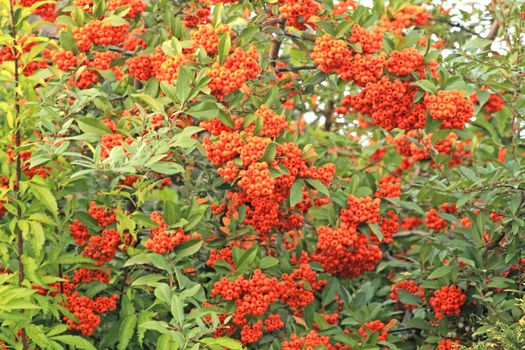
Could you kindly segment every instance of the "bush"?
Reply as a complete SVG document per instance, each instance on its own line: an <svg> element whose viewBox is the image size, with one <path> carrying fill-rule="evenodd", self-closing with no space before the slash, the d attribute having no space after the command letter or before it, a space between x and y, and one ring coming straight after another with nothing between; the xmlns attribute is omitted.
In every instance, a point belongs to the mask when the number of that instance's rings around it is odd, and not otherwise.
<svg viewBox="0 0 525 350"><path fill-rule="evenodd" d="M234 0L166 1L128 0L0 1L0 111L2 127L0 133L0 345L7 349L398 349L521 349L525 346L523 322L525 181L522 135L525 98L524 7L508 0L483 5L433 6L433 2L373 1L373 5L327 0Z"/></svg>

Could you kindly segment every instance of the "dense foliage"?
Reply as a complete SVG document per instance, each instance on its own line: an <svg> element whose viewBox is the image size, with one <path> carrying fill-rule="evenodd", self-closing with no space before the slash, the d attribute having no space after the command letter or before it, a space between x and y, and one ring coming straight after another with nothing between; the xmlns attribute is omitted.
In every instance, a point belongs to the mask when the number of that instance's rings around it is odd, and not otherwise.
<svg viewBox="0 0 525 350"><path fill-rule="evenodd" d="M0 0L0 340L4 349L404 349L523 349L525 345L525 244L525 146L522 135L525 106L525 5L509 0L443 2L390 0L367 3L325 0L78 0L68 1Z"/></svg>

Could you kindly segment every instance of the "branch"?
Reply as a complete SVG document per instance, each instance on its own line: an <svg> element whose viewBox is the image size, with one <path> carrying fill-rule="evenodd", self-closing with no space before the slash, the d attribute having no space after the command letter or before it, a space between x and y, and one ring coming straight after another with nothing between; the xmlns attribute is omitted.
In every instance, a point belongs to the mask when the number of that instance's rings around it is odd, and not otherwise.
<svg viewBox="0 0 525 350"><path fill-rule="evenodd" d="M483 38L480 34L469 28L459 23L451 21L446 19L440 18L432 18L429 20L436 22L444 23L449 25L450 26L458 28L468 33L476 36L480 38Z"/></svg>
<svg viewBox="0 0 525 350"><path fill-rule="evenodd" d="M17 219L20 220L22 215L20 184L22 171L20 151L21 141L21 132L20 107L19 96L20 78L19 55L17 48L17 31L14 5L14 0L9 0L9 10L11 30L11 34L13 46L14 74L15 86L14 90L15 118L14 128L15 132L16 166L16 175L14 187L17 210ZM25 273L23 261L24 250L23 243L24 243L22 231L18 224L15 229L17 237L18 269L19 278L18 283L21 287L25 278ZM25 328L22 328L21 334L23 350L28 350L28 343L26 335Z"/></svg>
<svg viewBox="0 0 525 350"><path fill-rule="evenodd" d="M429 232L424 231L420 230L406 230L408 231L403 231L393 234L392 238L400 238L412 236L429 236L433 235Z"/></svg>
<svg viewBox="0 0 525 350"><path fill-rule="evenodd" d="M303 70L312 70L317 69L317 66L299 66L295 67L287 66L289 67L284 67L276 68L275 71L278 72L297 72Z"/></svg>
<svg viewBox="0 0 525 350"><path fill-rule="evenodd" d="M283 39L279 35L275 35L275 36L272 40L272 42L269 53L270 62L271 66L275 68L279 57L279 53ZM280 19L279 24L279 28L284 31L285 27L286 20L284 19Z"/></svg>

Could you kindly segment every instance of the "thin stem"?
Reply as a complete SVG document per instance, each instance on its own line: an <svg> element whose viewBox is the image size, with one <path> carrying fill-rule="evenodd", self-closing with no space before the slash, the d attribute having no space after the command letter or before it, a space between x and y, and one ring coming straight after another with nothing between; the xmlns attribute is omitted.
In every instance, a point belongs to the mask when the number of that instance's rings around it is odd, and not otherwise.
<svg viewBox="0 0 525 350"><path fill-rule="evenodd" d="M22 170L20 153L21 139L21 130L20 111L19 94L18 92L20 84L19 82L20 78L19 55L17 47L17 31L15 17L14 0L9 0L9 6L11 29L12 45L14 64L14 70L15 90L14 88L15 120L14 126L15 134L16 171L16 177L14 187L15 196L17 203L17 219L20 220L22 215L22 209L20 205L21 200L20 185ZM25 278L25 273L23 261L24 250L23 243L23 236L18 224L15 229L17 238L18 266L18 270L19 278L18 283L21 287ZM22 329L21 335L23 347L24 350L28 349L28 346L25 329Z"/></svg>

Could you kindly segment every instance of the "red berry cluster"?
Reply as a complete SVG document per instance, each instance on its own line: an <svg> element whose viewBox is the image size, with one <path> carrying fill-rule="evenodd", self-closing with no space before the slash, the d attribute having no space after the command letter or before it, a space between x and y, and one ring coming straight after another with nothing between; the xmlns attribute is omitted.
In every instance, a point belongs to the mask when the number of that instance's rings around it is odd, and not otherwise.
<svg viewBox="0 0 525 350"><path fill-rule="evenodd" d="M266 332L270 332L278 330L285 327L285 325L281 318L282 317L278 314L273 314L268 316L264 322L264 329Z"/></svg>
<svg viewBox="0 0 525 350"><path fill-rule="evenodd" d="M271 332L283 328L284 324L279 315L271 314L264 316L273 304L279 302L283 305L289 307L293 312L297 312L311 303L315 298L314 293L319 290L327 283L323 280L318 280L317 274L307 262L300 262L296 268L289 274L283 274L280 279L268 276L260 270L255 270L250 278L241 275L232 280L226 277L214 283L211 296L219 296L225 301L235 301L236 308L232 315L232 322L234 326L241 328L241 339L245 344L257 342L263 334L263 323L265 332Z"/></svg>
<svg viewBox="0 0 525 350"><path fill-rule="evenodd" d="M23 66L22 72L25 76L29 76L33 75L36 70L45 68L49 67L47 61L51 54L49 49L44 48L41 57L35 57L31 62L25 62ZM20 45L22 52L17 55L20 62L21 54L27 54L31 52L32 48L36 46L39 42L38 40L34 40L34 35L30 35L17 39L17 44ZM7 45L5 46L0 46L0 65L4 62L14 61L14 51L12 45Z"/></svg>
<svg viewBox="0 0 525 350"><path fill-rule="evenodd" d="M268 136L277 137L285 131L286 120L283 115L278 115L264 105L255 111L263 119L264 129L263 136L254 136L255 128L251 125L246 125L243 129L244 119L231 116L232 124L228 127L216 117L199 125L212 134L203 138L203 147L212 163L217 166L221 166L218 171L220 176L228 182L237 181L237 188L227 194L226 200L235 205L215 206L215 213L222 213L228 208L224 215L228 216L235 215L237 207L246 204L244 224L253 226L260 235L259 239L267 239L270 231L274 228L290 231L302 225L304 215L312 205L325 205L327 200L318 197L319 193L315 190L308 191L306 185L302 190L302 200L292 207L286 205L291 189L297 178L311 178L321 181L324 185L329 185L335 172L335 167L332 163L320 167L309 166L306 160L308 155L291 143L276 144L274 160L263 162L262 157L272 141ZM276 177L272 171L280 172ZM287 173L282 173L285 168Z"/></svg>
<svg viewBox="0 0 525 350"><path fill-rule="evenodd" d="M52 52L51 55L52 61L59 70L66 71L70 69L77 66L81 61L80 55L76 55L71 51L60 49Z"/></svg>
<svg viewBox="0 0 525 350"><path fill-rule="evenodd" d="M287 19L287 25L295 27L298 29L306 29L307 24L311 26L313 25L310 21L311 17L318 11L319 5L313 0L279 0L280 5L279 9L283 18Z"/></svg>
<svg viewBox="0 0 525 350"><path fill-rule="evenodd" d="M400 280L391 285L391 292L389 296L392 300L400 301L398 297L398 290L405 290L410 293L419 296L421 300L425 300L424 288L418 285L412 280ZM403 305L405 309L414 309L416 305L404 304Z"/></svg>
<svg viewBox="0 0 525 350"><path fill-rule="evenodd" d="M173 250L177 246L184 242L193 238L200 238L200 235L187 235L182 228L179 228L174 232L168 228L168 225L164 223L164 220L161 214L157 212L153 212L151 215L151 219L157 223L158 227L150 229L151 235L144 243L145 248L159 254L166 254Z"/></svg>
<svg viewBox="0 0 525 350"><path fill-rule="evenodd" d="M26 7L33 7L32 14L39 16L44 20L52 22L56 19L58 15L55 2L42 3L36 6L34 5L40 2L40 0L20 0L20 5Z"/></svg>
<svg viewBox="0 0 525 350"><path fill-rule="evenodd" d="M405 76L410 74L418 69L423 63L424 57L417 49L411 48L407 48L400 51L392 51L390 58L386 62L386 67L390 73L401 76Z"/></svg>
<svg viewBox="0 0 525 350"><path fill-rule="evenodd" d="M350 103L356 110L373 119L374 123L388 130L398 127L407 130L411 130L425 127L426 115L426 108L423 104L419 103L414 104L414 98L419 88L411 85L410 81L403 81L399 79L392 79L384 75L379 81L366 85L357 96L350 96Z"/></svg>
<svg viewBox="0 0 525 350"><path fill-rule="evenodd" d="M89 206L88 212L97 222L100 227L105 227L110 225L116 222L116 208L112 210L106 208L106 207L99 205L94 201L90 201Z"/></svg>
<svg viewBox="0 0 525 350"><path fill-rule="evenodd" d="M89 22L84 26L73 29L73 34L79 51L87 51L91 49L93 45L108 46L120 46L126 39L126 34L130 24L125 24L118 26L114 26L104 23L100 19L96 19Z"/></svg>
<svg viewBox="0 0 525 350"><path fill-rule="evenodd" d="M430 305L434 308L435 312L435 317L441 320L445 316L458 315L460 314L462 305L466 302L466 296L460 288L454 285L449 286L445 286L438 290L434 292L433 296L429 300Z"/></svg>
<svg viewBox="0 0 525 350"><path fill-rule="evenodd" d="M5 176L0 176L0 188L4 188L5 189L9 188L9 178ZM8 201L4 200L0 200L0 217L4 216L7 212L7 211L4 206L4 204ZM0 274L2 270L0 265Z"/></svg>
<svg viewBox="0 0 525 350"><path fill-rule="evenodd" d="M363 325L359 328L359 333L364 337L362 338L368 339L368 333L372 332L373 333L377 333L378 335L378 340L380 341L384 341L386 340L388 336L388 332L383 330L385 328L385 324L382 322L378 320L375 320L368 322Z"/></svg>
<svg viewBox="0 0 525 350"><path fill-rule="evenodd" d="M424 8L418 5L410 4L406 4L397 11L389 11L388 14L383 15L378 25L383 31L391 30L397 35L402 35L403 29L413 26L424 26L430 17L431 19L431 14Z"/></svg>
<svg viewBox="0 0 525 350"><path fill-rule="evenodd" d="M438 232L444 229L448 226L447 221L441 217L440 218L438 211L433 208L425 212L425 223L428 228L435 231L436 232Z"/></svg>
<svg viewBox="0 0 525 350"><path fill-rule="evenodd" d="M121 241L120 235L116 229L104 229L101 234L97 235L91 235L88 240L82 252L82 255L96 260L95 265L100 266L110 261L115 257L117 249Z"/></svg>
<svg viewBox="0 0 525 350"><path fill-rule="evenodd" d="M80 296L77 291L67 297L66 301L61 303L64 306L75 316L78 321L74 321L66 316L64 318L70 330L77 330L83 335L88 336L92 335L96 327L100 324L101 320L100 315L116 309L116 302L119 298L117 294L115 294L110 297L98 297L95 299L91 299L86 296Z"/></svg>
<svg viewBox="0 0 525 350"><path fill-rule="evenodd" d="M73 238L78 245L83 245L87 242L89 238L89 234L87 229L85 225L83 225L80 221L75 219L73 223L69 225L69 229Z"/></svg>
<svg viewBox="0 0 525 350"><path fill-rule="evenodd" d="M104 159L108 157L112 149L116 147L120 147L126 144L131 144L133 140L129 137L125 138L124 135L117 133L110 134L106 134L101 137L101 158Z"/></svg>
<svg viewBox="0 0 525 350"><path fill-rule="evenodd" d="M380 222L380 229L382 233L383 237L382 241L385 243L393 243L393 235L399 231L399 218L397 214L392 210L387 211L387 216L381 217ZM381 241L375 234L371 237L374 242L379 243Z"/></svg>
<svg viewBox="0 0 525 350"><path fill-rule="evenodd" d="M140 14L149 6L145 3L140 0L109 0L107 6L109 11L114 11L120 8L125 7L129 7L129 9L125 16L126 17L132 19L136 17L136 16Z"/></svg>
<svg viewBox="0 0 525 350"><path fill-rule="evenodd" d="M442 339L438 345L437 349L435 350L458 350L461 348L461 344L459 340L447 339Z"/></svg>
<svg viewBox="0 0 525 350"><path fill-rule="evenodd" d="M213 79L208 84L213 95L219 99L223 99L227 95L240 89L247 81L256 78L261 69L258 63L258 53L255 46L251 46L246 52L242 48L238 47L234 50L232 54L227 57L223 65L217 62L214 63L206 74Z"/></svg>
<svg viewBox="0 0 525 350"><path fill-rule="evenodd" d="M380 218L380 213L379 208L381 200L379 198L365 197L358 198L353 195L349 195L347 201L347 209L342 209L340 215L340 220L350 226L357 226L362 223L365 222L372 224L378 223Z"/></svg>
<svg viewBox="0 0 525 350"><path fill-rule="evenodd" d="M318 240L316 252L312 256L312 260L320 263L328 273L346 278L354 278L360 276L365 272L373 270L382 257L382 253L379 247L371 242L371 240L365 234L357 232L355 226L349 226L344 224L335 230L328 227L322 226L317 229Z"/></svg>
<svg viewBox="0 0 525 350"><path fill-rule="evenodd" d="M209 24L199 25L196 30L191 32L191 45L194 49L200 46L204 48L209 55L213 55L217 53L219 41L219 34L226 34L233 38L233 31L229 27L225 25L218 28L215 28Z"/></svg>
<svg viewBox="0 0 525 350"><path fill-rule="evenodd" d="M255 115L261 118L263 122L263 128L260 135L274 138L281 134L287 126L287 122L286 118L284 114L277 114L267 106L263 104L255 111ZM256 127L252 124L253 128L247 128L246 131L252 131Z"/></svg>
<svg viewBox="0 0 525 350"><path fill-rule="evenodd" d="M370 54L375 53L381 49L382 45L383 38L383 34L380 30L373 33L371 33L364 28L358 24L352 25L351 34L348 39L350 43L359 44L363 54Z"/></svg>
<svg viewBox="0 0 525 350"><path fill-rule="evenodd" d="M312 349L323 348L327 350L347 350L351 348L338 344L330 344L330 336L323 336L319 335L316 331L312 330L309 333L302 337L300 337L296 334L291 334L290 339L282 342L281 347L282 350L293 350Z"/></svg>
<svg viewBox="0 0 525 350"><path fill-rule="evenodd" d="M401 196L401 179L399 176L392 174L386 174L379 182L379 188L376 193L376 197L396 198Z"/></svg>
<svg viewBox="0 0 525 350"><path fill-rule="evenodd" d="M440 90L436 95L425 94L424 100L427 107L432 118L442 121L442 128L463 129L466 123L472 118L474 111L473 102L467 98L465 93L457 90L449 91Z"/></svg>

